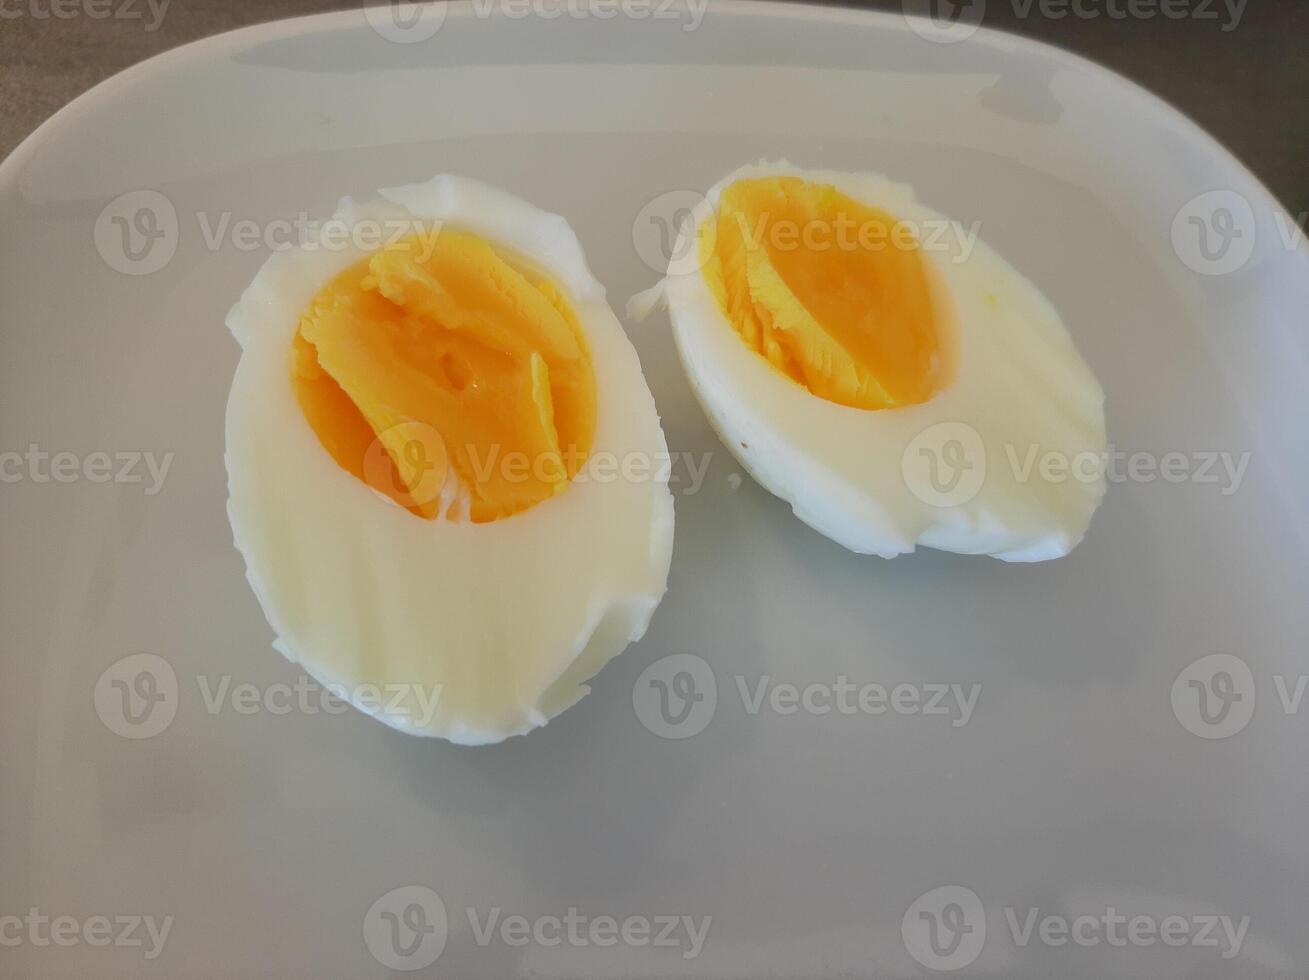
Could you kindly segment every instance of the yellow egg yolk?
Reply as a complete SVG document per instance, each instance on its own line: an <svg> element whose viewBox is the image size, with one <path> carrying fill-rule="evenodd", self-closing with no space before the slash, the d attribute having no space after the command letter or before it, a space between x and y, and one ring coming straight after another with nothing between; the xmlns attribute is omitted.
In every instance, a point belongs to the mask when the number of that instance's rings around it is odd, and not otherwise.
<svg viewBox="0 0 1309 980"><path fill-rule="evenodd" d="M441 517L446 472L452 468L466 494L467 517L484 523L515 514L564 491L590 452L596 424L596 393L592 360L577 318L559 289L549 281L510 265L484 239L466 232L444 229L398 241L342 272L321 289L301 316L291 353L291 378L299 404L321 443L341 467L424 519ZM449 505L446 517L463 517L462 508Z"/></svg>
<svg viewBox="0 0 1309 980"><path fill-rule="evenodd" d="M831 186L788 176L737 180L722 191L716 215L700 224L698 242L703 274L721 309L747 346L764 356L772 365L822 399L861 409L884 409L927 401L943 385L943 343L933 308L924 260L912 229L882 211L857 202Z"/></svg>

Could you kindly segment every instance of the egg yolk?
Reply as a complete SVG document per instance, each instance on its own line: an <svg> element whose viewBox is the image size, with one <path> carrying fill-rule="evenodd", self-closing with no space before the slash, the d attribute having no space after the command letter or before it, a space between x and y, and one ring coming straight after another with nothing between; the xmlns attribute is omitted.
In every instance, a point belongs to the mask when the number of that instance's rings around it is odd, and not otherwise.
<svg viewBox="0 0 1309 980"><path fill-rule="evenodd" d="M943 385L943 344L933 308L925 264L913 230L884 212L861 204L831 186L788 176L737 180L722 191L716 216L700 224L698 245L703 274L721 309L747 346L765 357L774 367L822 399L861 409L882 409L925 402Z"/></svg>
<svg viewBox="0 0 1309 980"><path fill-rule="evenodd" d="M398 241L342 272L321 289L301 316L291 353L291 378L299 404L321 443L341 467L422 518L441 517L445 474L452 468L466 492L467 515L473 522L488 522L515 514L564 491L590 452L596 424L596 393L592 360L577 318L559 289L549 281L510 265L484 239L466 232L444 229ZM446 517L463 517L462 506L446 504Z"/></svg>

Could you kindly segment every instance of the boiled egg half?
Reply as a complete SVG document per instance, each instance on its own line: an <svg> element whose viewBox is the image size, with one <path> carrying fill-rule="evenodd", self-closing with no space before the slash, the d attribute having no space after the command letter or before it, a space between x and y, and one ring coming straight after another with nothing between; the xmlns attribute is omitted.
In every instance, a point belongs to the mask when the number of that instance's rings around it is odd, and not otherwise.
<svg viewBox="0 0 1309 980"><path fill-rule="evenodd" d="M665 280L628 306L638 317L663 300L690 385L726 447L761 485L790 504L799 519L852 551L892 557L923 546L1014 561L1037 561L1064 556L1082 539L1105 490L1106 437L1102 390L1053 306L1029 280L968 230L917 202L910 188L875 174L804 170L780 163L743 167L716 184L683 222Z"/></svg>
<svg viewBox="0 0 1309 980"><path fill-rule="evenodd" d="M399 730L471 744L494 742L539 727L587 694L586 681L645 631L666 587L674 529L665 438L637 357L564 219L472 179L441 175L426 183L383 190L371 204L346 201L314 238L270 257L226 320L242 349L228 403L226 427L230 522L253 589L276 636L275 647L333 692Z"/></svg>

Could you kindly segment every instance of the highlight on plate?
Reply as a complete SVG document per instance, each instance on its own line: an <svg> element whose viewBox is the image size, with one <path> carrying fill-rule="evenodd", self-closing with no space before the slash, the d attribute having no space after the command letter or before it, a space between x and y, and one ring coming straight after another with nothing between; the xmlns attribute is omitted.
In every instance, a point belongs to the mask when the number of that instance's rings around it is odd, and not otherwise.
<svg viewBox="0 0 1309 980"><path fill-rule="evenodd" d="M1082 539L1105 491L1106 434L1102 390L1049 300L994 250L916 200L910 188L875 174L801 170L786 163L742 167L716 184L682 224L665 279L628 305L639 318L661 301L669 310L676 345L691 387L725 445L764 488L789 503L800 520L852 551L891 557L925 546L959 553L991 555L1009 561L1037 561L1064 556ZM1068 468L1055 480L1023 459L1061 457Z"/></svg>
<svg viewBox="0 0 1309 980"><path fill-rule="evenodd" d="M386 189L370 204L341 203L338 224L406 229L373 247L323 248L314 243L270 257L227 319L242 349L226 412L229 518L251 585L276 635L275 648L357 706L400 730L471 744L491 742L541 726L587 694L586 680L643 633L666 588L673 533L673 509L666 468L651 467L648 479L589 479L588 464L600 457L667 459L667 446L639 361L564 219L467 177L439 176L424 184Z"/></svg>

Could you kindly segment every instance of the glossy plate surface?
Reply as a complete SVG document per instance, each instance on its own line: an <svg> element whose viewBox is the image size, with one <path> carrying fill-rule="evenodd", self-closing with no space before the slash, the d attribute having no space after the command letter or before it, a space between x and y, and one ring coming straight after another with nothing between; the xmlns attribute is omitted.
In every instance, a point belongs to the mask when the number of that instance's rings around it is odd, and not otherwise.
<svg viewBox="0 0 1309 980"><path fill-rule="evenodd" d="M4 545L0 706L0 974L7 976L430 976L917 976L939 969L996 977L1294 977L1309 971L1306 775L1309 487L1309 254L1267 192L1219 146L1154 97L1071 55L987 31L941 38L899 16L754 4L650 15L481 16L484 4L412 24L346 13L245 30L165 54L98 87L47 123L0 168L0 507ZM629 328L677 455L677 538L669 592L645 639L601 673L591 697L533 736L478 751L404 737L353 711L335 713L274 650L226 524L222 417L238 350L221 320L271 249L349 196L453 171L479 177L568 217L615 306L654 281L671 201L763 156L809 167L879 171L913 184L924 202L976 229L1054 301L1105 389L1117 476L1085 542L1066 560L1032 567L923 551L891 562L851 555L816 535L746 477L711 433L684 380L663 315Z"/></svg>

